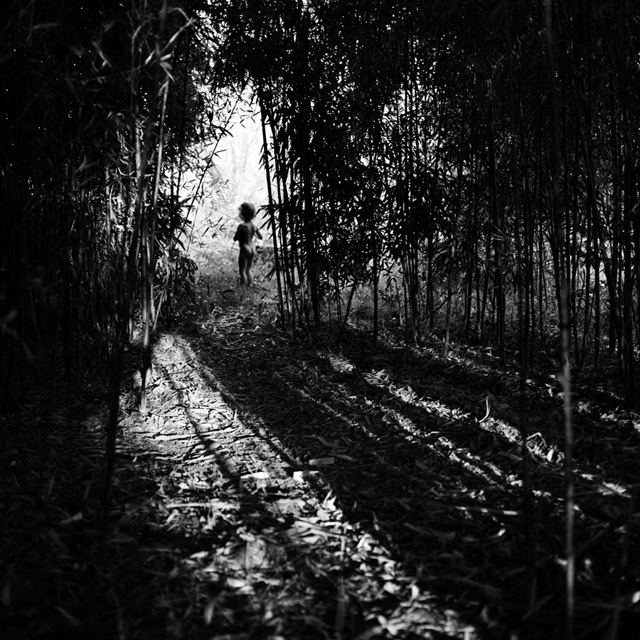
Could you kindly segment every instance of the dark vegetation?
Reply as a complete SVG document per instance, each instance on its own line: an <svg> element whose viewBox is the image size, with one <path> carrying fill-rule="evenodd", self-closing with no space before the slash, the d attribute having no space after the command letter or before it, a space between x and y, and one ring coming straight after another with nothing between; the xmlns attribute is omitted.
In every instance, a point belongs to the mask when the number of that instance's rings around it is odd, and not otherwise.
<svg viewBox="0 0 640 640"><path fill-rule="evenodd" d="M602 638L629 638L640 627L638 541L638 309L640 278L639 148L640 130L640 7L632 0L447 0L106 1L5 0L0 9L0 513L0 636L10 638ZM267 196L263 211L273 244L264 248L255 289L236 289L233 261L198 271L192 250L194 210L209 193L217 148L247 94L262 125ZM213 211L208 232L223 235Z"/></svg>

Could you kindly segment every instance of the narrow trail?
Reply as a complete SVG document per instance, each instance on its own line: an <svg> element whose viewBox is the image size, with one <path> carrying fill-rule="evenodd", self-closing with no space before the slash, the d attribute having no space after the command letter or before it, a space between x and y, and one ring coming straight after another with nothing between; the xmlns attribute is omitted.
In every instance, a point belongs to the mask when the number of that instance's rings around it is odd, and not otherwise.
<svg viewBox="0 0 640 640"><path fill-rule="evenodd" d="M139 411L139 387L131 374L121 400L121 425L114 482L114 505L106 537L99 518L106 410L105 381L93 376L76 389L63 390L55 403L34 398L21 412L1 419L8 446L0 461L0 504L6 516L0 520L0 625L9 640L33 640L56 637L137 640L385 640L389 639L552 640L564 638L564 475L559 387L542 373L521 392L515 363L502 368L487 350L461 347L444 358L439 342L411 350L389 339L373 347L367 334L349 327L339 348L331 332L304 339L281 331L260 300L233 300L177 331L160 333L153 347L153 375L146 414ZM584 638L602 638L615 604L620 603L622 628L636 629L640 558L633 495L637 485L638 434L634 423L617 408L615 396L585 379L575 389L576 542L578 556L576 626ZM526 414L531 510L528 530L523 515L523 453L518 426ZM128 356L132 372L141 362L135 345ZM624 582L615 582L625 560ZM532 573L527 572L527 553L533 558Z"/></svg>
<svg viewBox="0 0 640 640"><path fill-rule="evenodd" d="M372 348L366 337L352 330L341 348L332 347L330 336L315 343L294 340L265 318L257 304L246 301L238 306L218 307L190 333L162 335L154 347L155 382L149 415L130 414L122 431L144 439L143 448L155 447L159 467L157 504L165 518L162 529L192 530L188 570L207 622L222 626L219 635L238 633L247 638L503 638L520 625L517 621L528 608L525 637L563 637L563 573L553 559L564 555L564 476L555 395L542 386L518 395L519 377L481 354L442 358L438 350L426 348L413 352L384 342ZM622 489L601 498L601 481L629 483L633 478L629 455L621 453L613 466L591 438L583 437L578 446L584 465L578 464L576 479L583 510L578 518L577 537L596 565L607 551L611 520L625 513L628 497ZM523 520L522 453L517 426L523 411L528 415L531 480L539 500L527 534ZM577 627L598 631L607 620L599 608L588 604L577 607ZM584 577L591 593L608 590L606 563ZM528 543L537 546L536 581L526 574Z"/></svg>
<svg viewBox="0 0 640 640"><path fill-rule="evenodd" d="M454 607L449 608L425 588L407 568L398 547L402 540L386 541L390 522L377 522L379 517L407 520L411 497L400 483L402 470L383 458L390 453L370 428L366 428L367 449L352 435L360 420L358 408L337 379L333 389L318 390L317 352L293 343L276 329L257 327L254 309L217 316L201 326L198 336L165 334L154 344L154 378L146 416L132 411L123 421L123 447L136 462L142 456L153 460L150 471L161 488L152 499L162 537L169 531L192 532L188 558L181 559L193 579L191 600L201 601L205 621L217 630L213 637L254 638L475 638L473 629ZM402 537L449 537L450 533L413 527L409 518ZM137 524L129 533L139 539L147 528L131 509L128 520ZM337 390L344 406L335 408L329 398ZM379 502L387 505L377 514L367 504ZM196 616L187 625L194 633L199 624ZM387 486L386 495L378 493L380 482ZM140 508L148 515L148 502Z"/></svg>

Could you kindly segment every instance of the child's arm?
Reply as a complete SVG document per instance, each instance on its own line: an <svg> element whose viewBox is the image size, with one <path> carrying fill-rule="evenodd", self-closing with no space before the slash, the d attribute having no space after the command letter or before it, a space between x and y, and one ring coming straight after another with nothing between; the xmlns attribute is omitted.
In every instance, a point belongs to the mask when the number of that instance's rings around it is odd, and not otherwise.
<svg viewBox="0 0 640 640"><path fill-rule="evenodd" d="M257 226L255 228L255 234L258 239L262 240L263 238L261 233Z"/></svg>

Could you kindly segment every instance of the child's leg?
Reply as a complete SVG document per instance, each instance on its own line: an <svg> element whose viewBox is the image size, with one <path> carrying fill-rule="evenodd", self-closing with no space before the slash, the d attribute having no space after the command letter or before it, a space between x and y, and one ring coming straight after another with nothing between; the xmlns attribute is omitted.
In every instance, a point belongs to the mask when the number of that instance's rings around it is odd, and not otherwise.
<svg viewBox="0 0 640 640"><path fill-rule="evenodd" d="M246 272L246 278L248 286L253 284L253 277L251 271L254 255L252 251L251 254L247 257Z"/></svg>
<svg viewBox="0 0 640 640"><path fill-rule="evenodd" d="M241 285L247 284L247 258L241 248L239 255L238 262L239 267L240 281Z"/></svg>

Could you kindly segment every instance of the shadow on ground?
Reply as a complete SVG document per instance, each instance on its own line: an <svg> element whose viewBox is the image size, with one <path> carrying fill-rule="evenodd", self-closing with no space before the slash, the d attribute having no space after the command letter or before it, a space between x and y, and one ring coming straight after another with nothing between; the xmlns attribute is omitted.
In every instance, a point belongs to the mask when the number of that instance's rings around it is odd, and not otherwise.
<svg viewBox="0 0 640 640"><path fill-rule="evenodd" d="M517 375L478 353L441 358L436 347L410 351L385 343L372 347L365 337L351 329L339 350L329 334L314 344L296 342L266 321L258 300L216 312L187 336L172 336L155 344L156 379L150 414L138 415L131 386L123 398L123 425L108 537L104 537L98 520L105 411L100 383L57 398L58 406L43 413L36 403L4 421L9 447L2 459L0 624L7 639L48 638L203 638L250 640L506 638L528 640L564 638L564 484L560 403L556 383L535 382L519 395ZM576 399L576 457L577 628L583 638L603 638L618 593L624 626L637 623L633 606L638 591L637 524L630 503L638 444L633 431L586 400ZM524 490L519 424L527 416L529 493Z"/></svg>
<svg viewBox="0 0 640 640"><path fill-rule="evenodd" d="M386 345L371 346L363 337L353 331L340 349L296 344L275 330L260 324L249 306L233 322L212 318L190 342L204 365L211 369L226 399L284 463L309 475L309 488L329 497L352 527L375 541L387 562L397 564L395 585L405 584L386 593L383 577L379 586L386 599L386 611L394 610L391 599L410 616L410 602L427 611L450 611L463 624L473 624L483 637L560 638L564 637L564 485L561 411L556 388L530 389L519 396L517 375L480 362L455 358L443 359L429 349L411 353ZM578 554L576 627L588 637L601 637L611 618L606 612L615 584L615 570L623 537L619 529L629 515L628 471L616 466L587 433L595 426L578 418L576 469L579 479L575 537ZM372 557L340 565L341 584L358 585L358 576L377 560ZM522 453L517 427L526 415L529 444L528 472L531 492L524 492ZM375 610L379 603L365 602L356 590L346 598L357 610ZM628 579L638 585L637 569L631 568ZM482 399L491 396L489 417ZM604 483L615 484L620 490L606 491Z"/></svg>

